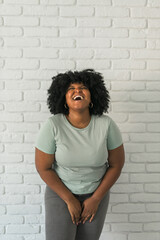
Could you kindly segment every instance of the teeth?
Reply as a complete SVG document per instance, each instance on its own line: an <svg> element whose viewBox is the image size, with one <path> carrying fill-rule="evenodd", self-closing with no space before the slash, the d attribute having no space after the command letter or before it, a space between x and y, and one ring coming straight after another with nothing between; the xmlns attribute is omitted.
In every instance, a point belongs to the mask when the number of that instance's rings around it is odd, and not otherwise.
<svg viewBox="0 0 160 240"><path fill-rule="evenodd" d="M82 101L83 97L79 95L76 96L72 99L76 100L77 98L81 98Z"/></svg>

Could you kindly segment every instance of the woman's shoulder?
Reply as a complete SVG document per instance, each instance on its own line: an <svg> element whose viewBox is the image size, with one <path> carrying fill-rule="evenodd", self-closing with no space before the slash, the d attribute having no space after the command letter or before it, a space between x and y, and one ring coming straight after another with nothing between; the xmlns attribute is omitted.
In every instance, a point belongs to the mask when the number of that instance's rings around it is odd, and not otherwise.
<svg viewBox="0 0 160 240"><path fill-rule="evenodd" d="M48 120L51 124L55 125L59 124L58 125L62 122L60 121L63 121L63 114L59 113L60 114L56 114L49 117Z"/></svg>

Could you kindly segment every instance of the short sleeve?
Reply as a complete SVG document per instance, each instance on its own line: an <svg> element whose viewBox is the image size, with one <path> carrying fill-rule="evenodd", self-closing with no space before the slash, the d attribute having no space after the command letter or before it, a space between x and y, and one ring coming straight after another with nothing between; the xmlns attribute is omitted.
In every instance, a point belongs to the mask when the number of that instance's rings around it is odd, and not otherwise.
<svg viewBox="0 0 160 240"><path fill-rule="evenodd" d="M50 154L54 154L56 149L56 146L54 136L53 127L52 129L51 124L49 118L43 125L39 131L35 144L35 147L44 152Z"/></svg>
<svg viewBox="0 0 160 240"><path fill-rule="evenodd" d="M121 134L119 129L115 122L111 119L110 118L110 122L108 130L107 142L107 146L108 150L111 150L116 148L123 144L123 142Z"/></svg>

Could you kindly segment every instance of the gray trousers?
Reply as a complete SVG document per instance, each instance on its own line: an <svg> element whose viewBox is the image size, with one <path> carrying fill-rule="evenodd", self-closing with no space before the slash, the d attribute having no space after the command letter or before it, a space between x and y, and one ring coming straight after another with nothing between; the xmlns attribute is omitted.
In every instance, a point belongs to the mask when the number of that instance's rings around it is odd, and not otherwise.
<svg viewBox="0 0 160 240"><path fill-rule="evenodd" d="M100 237L104 223L109 201L109 192L106 193L99 206L95 216L92 222L86 221L85 224L81 223L77 226L76 224L73 224L68 208L65 202L53 191L47 186L46 185L45 198L45 222L46 240L98 240ZM85 199L89 198L92 194L85 194L83 195L75 195L75 196L82 204Z"/></svg>

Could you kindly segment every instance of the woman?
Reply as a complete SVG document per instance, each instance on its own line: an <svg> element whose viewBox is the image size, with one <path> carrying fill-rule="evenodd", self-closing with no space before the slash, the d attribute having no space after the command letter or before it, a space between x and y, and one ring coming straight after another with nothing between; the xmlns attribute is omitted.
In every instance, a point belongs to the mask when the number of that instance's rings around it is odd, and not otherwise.
<svg viewBox="0 0 160 240"><path fill-rule="evenodd" d="M111 118L102 114L108 110L109 102L109 95L107 89L105 88L104 81L100 73L98 73L91 69L81 71L67 72L53 77L53 81L48 91L48 104L50 111L53 115L45 122L39 133L36 143L35 161L37 170L43 180L47 184L45 194L45 213L46 235L46 240L98 240L103 228L109 200L109 190L119 177L124 163L124 150L121 135L117 126Z"/></svg>

